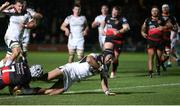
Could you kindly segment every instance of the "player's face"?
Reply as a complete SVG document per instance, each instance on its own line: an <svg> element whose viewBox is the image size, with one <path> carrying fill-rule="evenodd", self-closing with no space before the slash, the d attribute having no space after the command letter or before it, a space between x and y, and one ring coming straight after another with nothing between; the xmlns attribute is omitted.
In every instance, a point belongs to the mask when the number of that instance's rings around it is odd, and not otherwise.
<svg viewBox="0 0 180 106"><path fill-rule="evenodd" d="M112 15L113 17L117 17L119 15L119 11L114 8L112 10Z"/></svg>
<svg viewBox="0 0 180 106"><path fill-rule="evenodd" d="M102 14L107 14L108 12L108 7L106 6L102 6L101 10Z"/></svg>
<svg viewBox="0 0 180 106"><path fill-rule="evenodd" d="M159 13L159 12L158 8L152 8L151 12L152 16L157 17Z"/></svg>
<svg viewBox="0 0 180 106"><path fill-rule="evenodd" d="M78 15L80 15L81 10L80 7L74 7L73 10L73 14Z"/></svg>
<svg viewBox="0 0 180 106"><path fill-rule="evenodd" d="M163 7L162 10L163 13L168 13L169 11L169 7Z"/></svg>
<svg viewBox="0 0 180 106"><path fill-rule="evenodd" d="M23 4L19 2L17 2L14 6L18 13L21 13L23 8Z"/></svg>

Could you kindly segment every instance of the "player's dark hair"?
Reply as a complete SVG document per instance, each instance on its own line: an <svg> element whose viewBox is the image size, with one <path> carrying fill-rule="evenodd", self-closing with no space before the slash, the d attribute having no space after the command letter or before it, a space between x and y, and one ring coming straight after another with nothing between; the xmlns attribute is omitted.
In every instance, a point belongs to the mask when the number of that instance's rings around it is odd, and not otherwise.
<svg viewBox="0 0 180 106"><path fill-rule="evenodd" d="M26 1L24 0L15 0L15 3L20 3L22 4Z"/></svg>
<svg viewBox="0 0 180 106"><path fill-rule="evenodd" d="M108 5L104 4L100 6L102 7L101 8L105 6L105 7L109 8Z"/></svg>
<svg viewBox="0 0 180 106"><path fill-rule="evenodd" d="M122 11L122 10L120 6L113 6L112 9L114 9L118 11L120 15Z"/></svg>
<svg viewBox="0 0 180 106"><path fill-rule="evenodd" d="M79 4L75 4L74 3L73 8L77 7L81 8L81 5Z"/></svg>
<svg viewBox="0 0 180 106"><path fill-rule="evenodd" d="M151 9L156 8L159 10L158 6L154 5L153 5Z"/></svg>

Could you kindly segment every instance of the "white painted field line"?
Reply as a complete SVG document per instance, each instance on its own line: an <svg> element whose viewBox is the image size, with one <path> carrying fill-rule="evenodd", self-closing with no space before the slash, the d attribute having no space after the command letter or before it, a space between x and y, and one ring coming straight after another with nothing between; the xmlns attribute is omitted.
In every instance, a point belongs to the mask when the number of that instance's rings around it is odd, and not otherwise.
<svg viewBox="0 0 180 106"><path fill-rule="evenodd" d="M25 96L13 96L1 97L0 100L2 100L13 99L20 98L33 97L33 95L29 95Z"/></svg>
<svg viewBox="0 0 180 106"><path fill-rule="evenodd" d="M140 86L136 86L128 87L114 88L110 88L110 90L116 90L125 89L129 89L142 88L147 88L156 87L160 87L173 86L180 86L180 83L170 83L168 84L158 84L154 85ZM70 93L68 94L73 93L77 93L90 92L98 92L103 90L100 89L96 89L92 90L88 90L74 91L69 91L64 93Z"/></svg>
<svg viewBox="0 0 180 106"><path fill-rule="evenodd" d="M180 86L180 83L171 83L167 84L158 84L154 85L140 86L125 87L117 88L111 88L111 90L117 90L124 89L128 89L143 88L148 88L157 87L161 87L176 86ZM0 97L0 100L14 99L19 98L23 98L32 97L35 95L27 95L23 96L12 96L4 97ZM70 91L64 93L66 94L78 93L91 92L98 92L102 90L100 89L95 89L93 90L88 90L74 91Z"/></svg>

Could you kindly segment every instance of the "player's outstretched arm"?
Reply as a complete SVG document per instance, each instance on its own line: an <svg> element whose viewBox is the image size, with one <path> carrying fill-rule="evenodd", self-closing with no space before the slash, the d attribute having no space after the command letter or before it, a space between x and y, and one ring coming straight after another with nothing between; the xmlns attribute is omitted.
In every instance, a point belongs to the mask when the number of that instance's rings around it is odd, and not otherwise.
<svg viewBox="0 0 180 106"><path fill-rule="evenodd" d="M102 90L104 91L105 95L110 96L114 96L115 94L116 93L110 92L108 85L108 80L105 76L104 78L101 74L101 82Z"/></svg>
<svg viewBox="0 0 180 106"><path fill-rule="evenodd" d="M4 2L6 3L2 4L0 8L0 12L2 12L5 8L6 10L7 5L8 7L10 3L8 2Z"/></svg>

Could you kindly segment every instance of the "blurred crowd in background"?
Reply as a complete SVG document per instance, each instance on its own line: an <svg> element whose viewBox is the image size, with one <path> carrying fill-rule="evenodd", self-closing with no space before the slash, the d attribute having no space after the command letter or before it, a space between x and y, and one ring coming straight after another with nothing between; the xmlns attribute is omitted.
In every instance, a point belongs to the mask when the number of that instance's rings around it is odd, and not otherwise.
<svg viewBox="0 0 180 106"><path fill-rule="evenodd" d="M180 15L178 11L180 10L180 1L178 0L27 0L29 7L33 8L37 11L41 13L42 13L43 17L42 19L38 21L38 26L34 29L31 32L30 44L66 44L67 42L67 37L63 35L65 33L60 30L60 26L64 20L66 16L70 15L72 11L72 7L74 3L78 2L81 4L82 10L82 14L86 16L90 27L90 30L88 36L84 39L86 39L86 43L85 44L87 48L94 48L96 44L98 47L98 33L97 29L93 29L91 28L91 24L96 16L100 14L100 9L102 4L107 4L110 8L115 5L118 5L122 7L122 14L127 18L130 25L131 29L127 34L125 47L130 49L133 51L134 50L142 49L144 48L145 38L144 40L140 33L141 27L141 26L146 18L150 15L150 11L152 6L157 5L161 11L161 6L166 3L170 5L170 10L171 14L175 16L177 19L178 23L180 23ZM0 17L0 25L1 23L0 32L0 46L4 46L5 45L4 40L4 35L8 25L8 17L6 17L1 14ZM1 4L5 2L4 0L1 0L0 3ZM13 0L8 0L9 2L13 2Z"/></svg>

